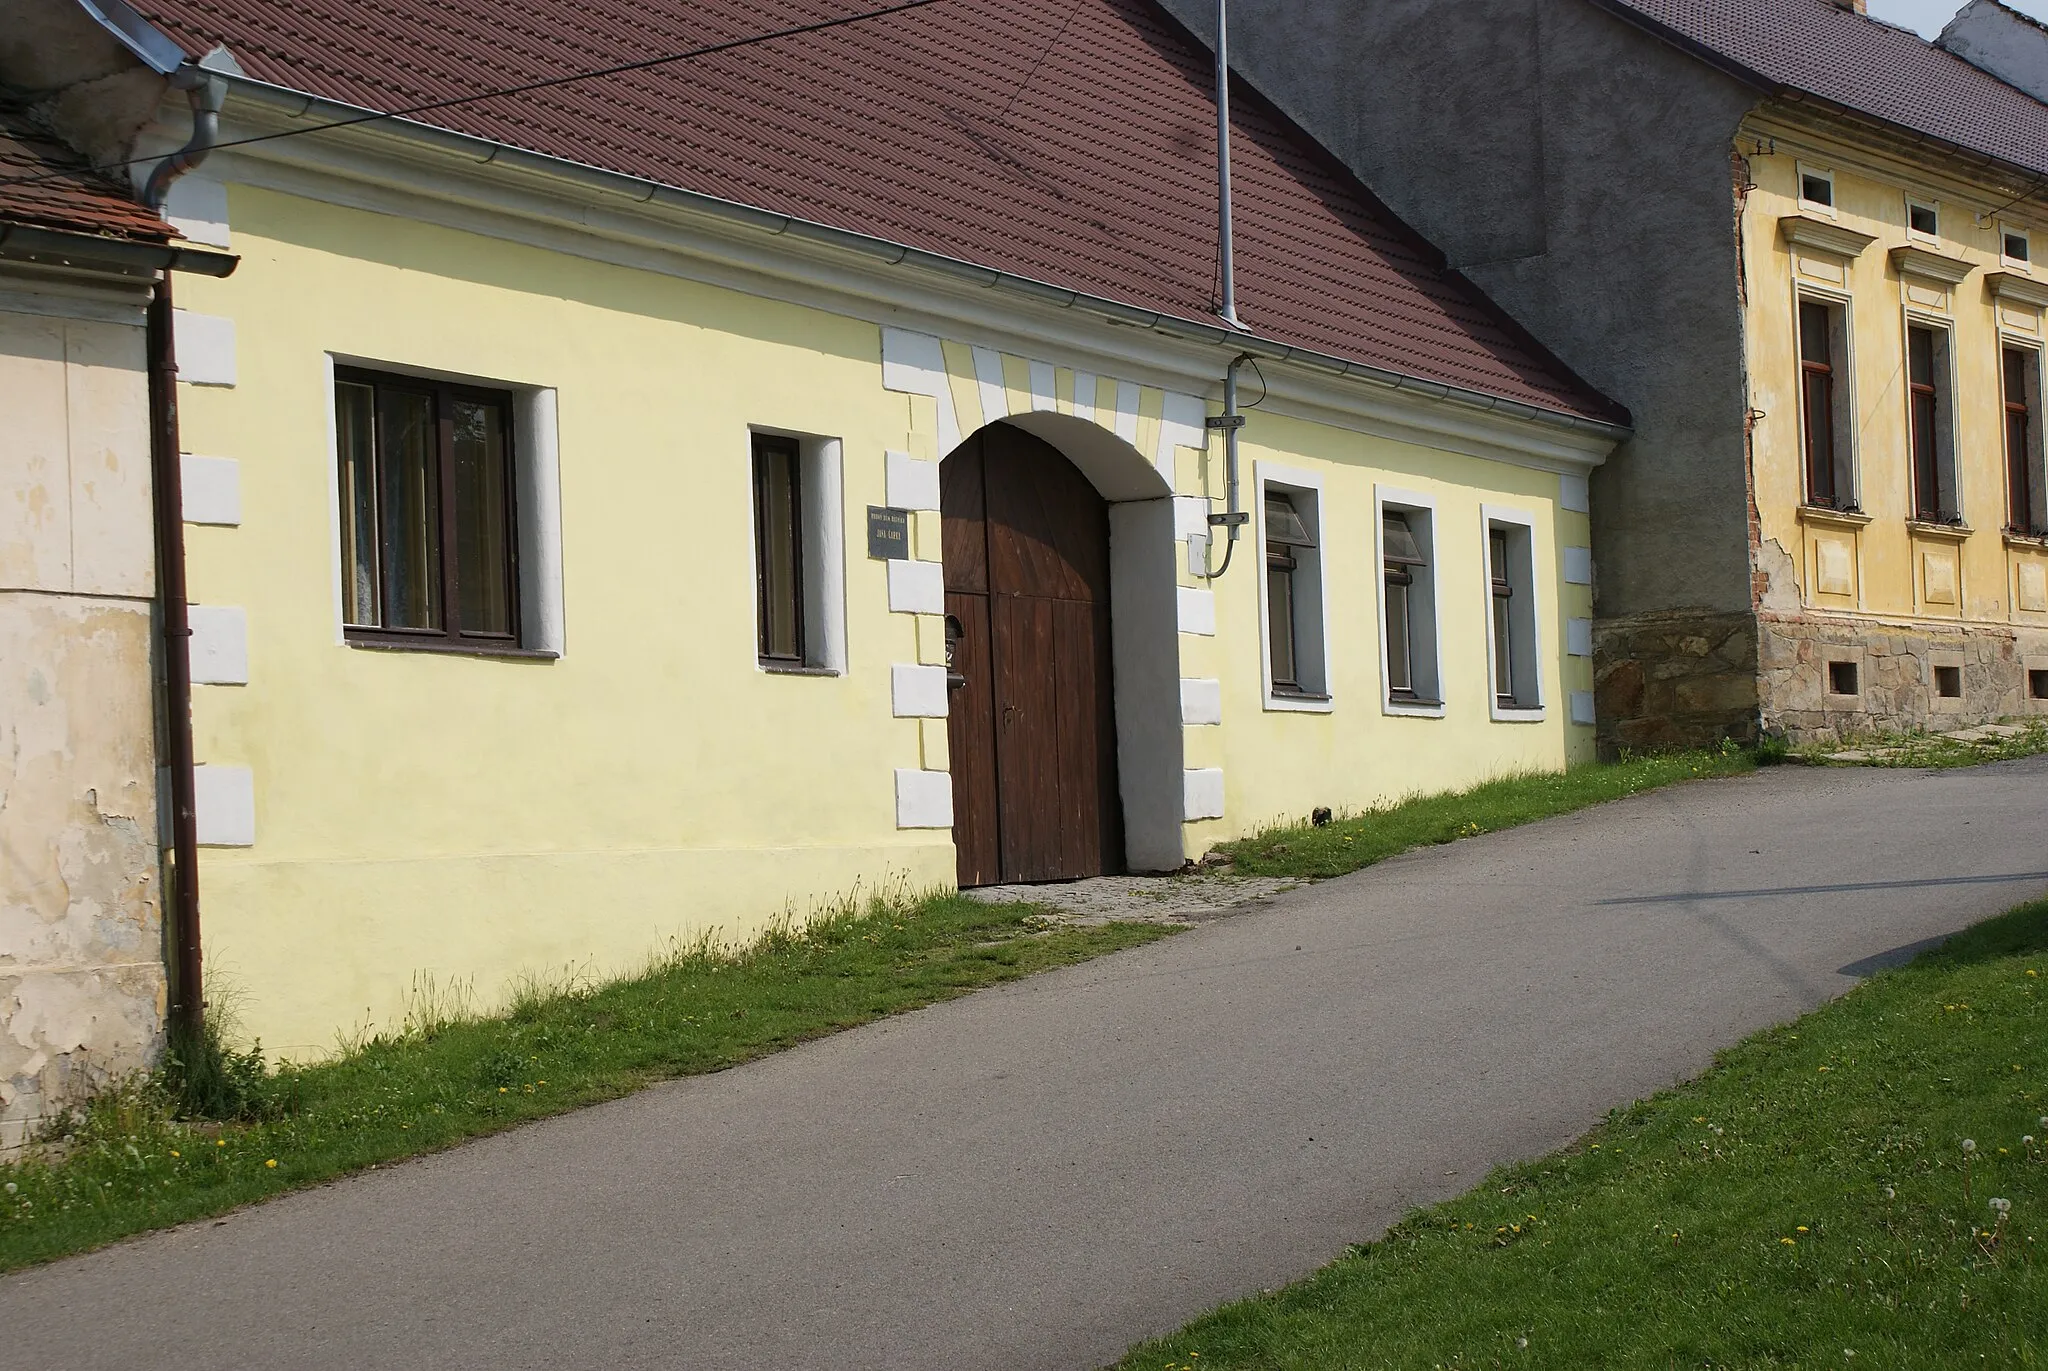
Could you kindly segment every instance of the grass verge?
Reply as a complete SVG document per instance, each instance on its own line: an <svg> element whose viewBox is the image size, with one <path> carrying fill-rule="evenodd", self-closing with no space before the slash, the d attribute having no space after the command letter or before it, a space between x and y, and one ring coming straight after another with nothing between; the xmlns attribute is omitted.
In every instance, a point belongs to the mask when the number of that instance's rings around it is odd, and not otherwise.
<svg viewBox="0 0 2048 1371"><path fill-rule="evenodd" d="M403 1033L374 1038L333 1060L248 1079L246 1054L204 1080L248 1120L226 1125L178 1122L178 1097L192 1098L191 1071L132 1084L96 1099L55 1147L0 1168L0 1271L51 1260L146 1230L213 1215L246 1203L638 1090L654 1081L725 1068L825 1034L1164 936L1168 927L1127 923L1046 931L1031 905L990 905L947 895L904 906L876 905L815 920L798 933L776 931L745 951L682 950L641 976L597 986L533 990L499 1018L416 1015ZM204 1045L184 1054L200 1062Z"/></svg>
<svg viewBox="0 0 2048 1371"><path fill-rule="evenodd" d="M1411 797L1366 813L1341 817L1322 827L1300 824L1274 828L1219 848L1238 874L1319 879L1342 875L1416 847L1443 843L1515 826L1682 781L1744 773L1756 768L1756 755L1731 745L1725 749L1627 758L1613 763L1585 763L1562 772L1506 776L1462 791Z"/></svg>
<svg viewBox="0 0 2048 1371"><path fill-rule="evenodd" d="M2048 901L1986 923L1795 1023L1759 1034L1723 1054L1705 1077L1617 1113L1570 1150L1498 1172L1464 1198L1423 1210L1294 1287L1220 1309L1169 1339L1133 1350L1122 1371L1335 1371L1339 1368L1831 1367L1835 1368L2036 1367L2048 1359L2048 1154Z"/></svg>
<svg viewBox="0 0 2048 1371"><path fill-rule="evenodd" d="M1951 769L2031 756L2048 751L2048 720L2011 721L1993 730L1974 728L1938 733L1921 730L1862 734L1842 743L1809 745L1798 749L1799 759L1813 764L1931 769Z"/></svg>

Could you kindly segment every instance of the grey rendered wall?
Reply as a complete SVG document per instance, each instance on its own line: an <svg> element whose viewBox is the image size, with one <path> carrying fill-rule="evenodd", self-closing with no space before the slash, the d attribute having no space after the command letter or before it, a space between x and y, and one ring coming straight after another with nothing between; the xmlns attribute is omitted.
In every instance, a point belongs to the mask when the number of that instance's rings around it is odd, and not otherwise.
<svg viewBox="0 0 2048 1371"><path fill-rule="evenodd" d="M1597 615L1613 627L1703 622L1709 657L1732 669L1730 681L1661 703L1662 712L1742 712L1740 677L1754 665L1746 472L1741 324L1730 159L1735 128L1758 94L1583 0L1232 0L1232 66L1352 168L1381 199L1582 377L1632 410L1637 433L1593 479ZM1205 43L1214 31L1214 0L1163 0ZM1624 688L1614 706L1643 714ZM1694 645L1703 634L1688 629L1672 638ZM1255 321L1255 295L1241 303Z"/></svg>

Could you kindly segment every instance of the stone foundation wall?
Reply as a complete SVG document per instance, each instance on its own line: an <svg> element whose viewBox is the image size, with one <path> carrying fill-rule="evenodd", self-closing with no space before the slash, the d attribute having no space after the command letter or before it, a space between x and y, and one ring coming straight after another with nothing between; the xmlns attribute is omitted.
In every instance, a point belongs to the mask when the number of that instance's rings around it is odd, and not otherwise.
<svg viewBox="0 0 2048 1371"><path fill-rule="evenodd" d="M2000 625L1902 626L1851 620L1764 613L1760 625L1760 688L1763 725L1798 742L1830 742L1869 731L1924 728L1942 730L2009 718L2048 717L2048 700L2031 696L2029 671L2048 671L2048 631ZM1946 698L1937 691L1937 668L1953 668L1961 695ZM1839 663L1853 670L1855 693L1835 689L1848 681L1831 679L1830 665Z"/></svg>
<svg viewBox="0 0 2048 1371"><path fill-rule="evenodd" d="M1747 743L1757 736L1759 706L1757 621L1752 614L1678 611L1594 621L1597 735L1602 752L1702 747L1730 738Z"/></svg>

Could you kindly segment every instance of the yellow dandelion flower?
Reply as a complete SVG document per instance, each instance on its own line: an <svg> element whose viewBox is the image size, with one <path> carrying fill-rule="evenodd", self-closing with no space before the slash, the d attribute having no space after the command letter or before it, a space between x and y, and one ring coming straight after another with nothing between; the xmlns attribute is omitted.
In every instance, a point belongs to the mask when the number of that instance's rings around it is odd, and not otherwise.
<svg viewBox="0 0 2048 1371"><path fill-rule="evenodd" d="M168 1154L173 1158L180 1158L182 1154L177 1150L173 1149Z"/></svg>
<svg viewBox="0 0 2048 1371"><path fill-rule="evenodd" d="M272 1158L265 1161L266 1168L274 1169L279 1165L276 1159Z"/></svg>

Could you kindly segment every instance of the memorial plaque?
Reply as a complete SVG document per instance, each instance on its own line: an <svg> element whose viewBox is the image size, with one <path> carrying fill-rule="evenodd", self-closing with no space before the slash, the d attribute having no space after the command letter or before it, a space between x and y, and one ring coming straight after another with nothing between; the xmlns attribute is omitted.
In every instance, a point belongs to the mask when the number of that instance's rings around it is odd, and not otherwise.
<svg viewBox="0 0 2048 1371"><path fill-rule="evenodd" d="M902 508L869 506L868 511L868 548L870 558L884 560L906 560L910 555L908 535L909 512Z"/></svg>

